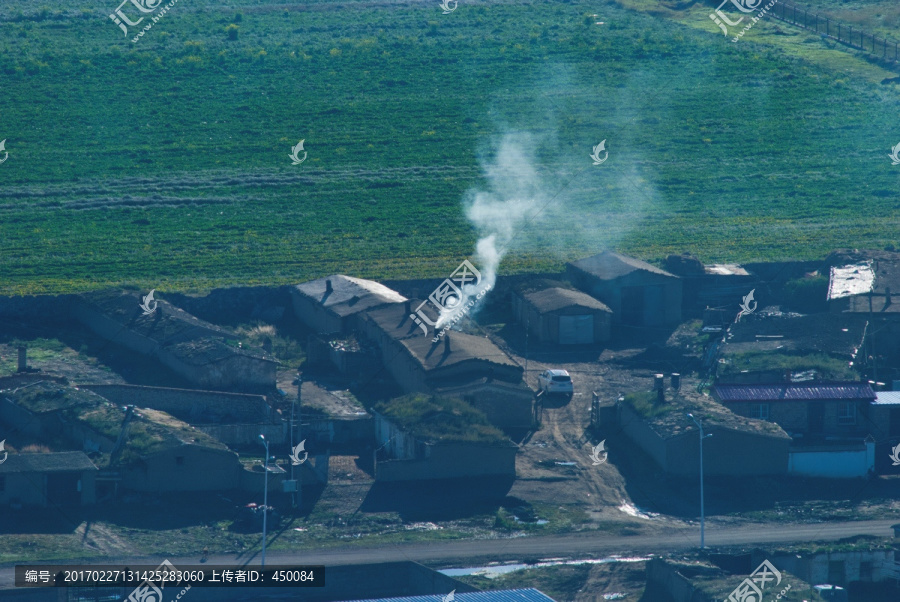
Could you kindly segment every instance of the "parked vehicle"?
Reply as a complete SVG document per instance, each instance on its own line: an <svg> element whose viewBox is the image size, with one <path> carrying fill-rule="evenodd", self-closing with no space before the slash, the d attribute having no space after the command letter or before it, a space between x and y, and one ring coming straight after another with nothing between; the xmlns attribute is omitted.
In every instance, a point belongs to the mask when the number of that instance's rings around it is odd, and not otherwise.
<svg viewBox="0 0 900 602"><path fill-rule="evenodd" d="M574 390L570 375L566 370L546 370L538 376L538 382L540 390L546 394L560 394L572 397Z"/></svg>

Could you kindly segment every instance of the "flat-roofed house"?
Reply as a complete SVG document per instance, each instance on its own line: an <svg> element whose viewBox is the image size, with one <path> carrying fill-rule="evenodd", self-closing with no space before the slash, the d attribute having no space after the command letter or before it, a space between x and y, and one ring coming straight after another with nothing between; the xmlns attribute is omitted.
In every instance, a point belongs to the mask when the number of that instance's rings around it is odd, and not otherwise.
<svg viewBox="0 0 900 602"><path fill-rule="evenodd" d="M375 477L377 481L389 481L490 476L515 478L515 460L518 447L506 436L489 422L484 414L458 399L440 397L423 394L412 394L379 404L374 408L377 455L376 460Z"/></svg>
<svg viewBox="0 0 900 602"><path fill-rule="evenodd" d="M109 290L80 295L75 303L74 314L81 322L105 339L134 351L154 358L193 384L213 389L258 389L274 387L277 362L261 349L244 348L237 342L238 334L204 321L162 300L157 301L154 312L147 314L140 308L141 294L131 291Z"/></svg>
<svg viewBox="0 0 900 602"><path fill-rule="evenodd" d="M659 327L680 324L682 313L682 282L680 278L668 272L637 259L609 251L605 251L600 254L566 264L567 279L578 288L601 301L612 310L614 323L640 327Z"/></svg>
<svg viewBox="0 0 900 602"><path fill-rule="evenodd" d="M520 323L527 326L529 330L540 342L564 345L601 343L609 340L612 311L604 304L593 297L580 291L558 286L551 286L534 290L521 288L512 293L513 311Z"/></svg>
<svg viewBox="0 0 900 602"><path fill-rule="evenodd" d="M534 421L534 392L524 384L522 368L488 338L456 331L447 332L438 342L432 342L435 333L424 334L421 329L410 317L415 301L381 308L367 312L364 324L364 334L380 347L384 365L404 391L410 393L418 392L457 397L465 400L486 414L491 423L502 428L530 428Z"/></svg>
<svg viewBox="0 0 900 602"><path fill-rule="evenodd" d="M291 296L295 314L299 319L316 332L324 334L345 333L355 330L359 327L357 319L360 314L372 309L391 304L404 303L407 299L395 291L379 283L373 281L338 274L307 282L291 288Z"/></svg>
<svg viewBox="0 0 900 602"><path fill-rule="evenodd" d="M0 391L0 418L30 435L47 440L62 439L85 450L99 454L98 464L106 473L116 472L115 480L125 488L143 491L180 491L225 490L239 487L242 470L237 454L209 435L164 412L147 408L123 408L90 391L53 383L38 382L28 387Z"/></svg>
<svg viewBox="0 0 900 602"><path fill-rule="evenodd" d="M0 506L14 505L19 506L76 506L95 504L95 477L98 470L87 455L79 451L67 451L50 453L9 453L4 462L0 463Z"/></svg>

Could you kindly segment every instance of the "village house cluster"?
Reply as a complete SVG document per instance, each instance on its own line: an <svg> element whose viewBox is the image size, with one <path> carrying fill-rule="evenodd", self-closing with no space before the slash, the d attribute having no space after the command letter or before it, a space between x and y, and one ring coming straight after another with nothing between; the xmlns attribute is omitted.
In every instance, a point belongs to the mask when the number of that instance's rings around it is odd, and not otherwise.
<svg viewBox="0 0 900 602"><path fill-rule="evenodd" d="M0 318L12 325L70 328L102 342L103 353L123 357L119 364L169 376L157 382L103 382L92 375L58 375L29 360L27 344L18 349L17 371L0 378L0 436L11 451L0 467L0 505L15 508L33 505L88 505L120 497L126 492L259 490L265 478L274 492L291 493L307 484L325 484L330 454L337 449L364 457L376 482L487 476L514 479L522 437L540 429L546 396L535 387L538 363L528 366L529 350L601 349L610 345L661 347L676 328L693 336L696 372L636 378L633 389L609 400L574 383L576 395L594 399L583 421L597 433L617 431L668 475L697 476L699 443L690 413L703 416L708 433L705 473L711 476L786 475L845 478L897 472L890 453L900 442L899 305L892 302L892 290L900 292L900 252L841 250L819 261L705 265L690 255L669 256L660 267L611 251L568 263L562 273L500 278L481 305L437 342L412 319L433 281L380 283L338 274L289 287L197 298L173 295L150 314L140 309L142 290L112 290L54 298L7 298L0 303ZM302 372L278 359L270 339L255 347L215 317L228 314L228 323L294 321L306 355ZM261 433L281 455L266 473L241 461L241 452L257 444ZM341 409L314 410L318 372L350 384L330 397ZM477 325L479 312L498 314L511 328L488 332ZM291 447L304 440L310 459L292 471L288 461ZM740 312L742 300L753 290L758 307Z"/></svg>

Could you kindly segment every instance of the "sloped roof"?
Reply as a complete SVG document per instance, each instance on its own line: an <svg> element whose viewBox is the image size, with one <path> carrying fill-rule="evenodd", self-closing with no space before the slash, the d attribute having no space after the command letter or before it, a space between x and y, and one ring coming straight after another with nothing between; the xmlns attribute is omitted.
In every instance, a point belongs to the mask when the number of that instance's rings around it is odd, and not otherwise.
<svg viewBox="0 0 900 602"><path fill-rule="evenodd" d="M190 340L206 336L220 336L224 338L237 338L236 334L226 329L202 320L162 300L157 300L157 310L150 315L145 315L140 306L143 295L137 291L103 290L79 295L80 301L130 330L155 341L162 345L177 341Z"/></svg>
<svg viewBox="0 0 900 602"><path fill-rule="evenodd" d="M874 274L874 286L872 292L877 295L884 295L888 287L894 295L900 293L900 252L872 250L841 249L833 252L825 259L825 265L829 267L839 267L868 264Z"/></svg>
<svg viewBox="0 0 900 602"><path fill-rule="evenodd" d="M188 364L198 366L213 364L237 356L275 363L275 359L269 356L260 349L235 347L227 344L222 340L210 338L204 338L172 344L165 348Z"/></svg>
<svg viewBox="0 0 900 602"><path fill-rule="evenodd" d="M387 335L402 345L413 358L427 371L435 370L466 362L478 362L518 368L516 363L487 337L468 334L457 331L449 331L438 343L432 343L435 332L430 329L427 337L422 331L410 318L408 313L403 305L393 305L368 312L368 317ZM413 309L419 305L420 301L414 300L410 304ZM449 337L449 351L446 342Z"/></svg>
<svg viewBox="0 0 900 602"><path fill-rule="evenodd" d="M789 383L785 382L772 384L718 384L713 386L712 391L715 397L724 403L737 402L819 401L828 400L859 401L872 401L876 399L875 393L869 384L864 382L817 382Z"/></svg>
<svg viewBox="0 0 900 602"><path fill-rule="evenodd" d="M875 274L870 262L831 267L830 272L827 300L830 300L867 293L872 290L875 280Z"/></svg>
<svg viewBox="0 0 900 602"><path fill-rule="evenodd" d="M641 260L623 255L610 251L605 251L593 256L572 262L572 265L602 280L613 280L638 271L650 273L675 279L679 277Z"/></svg>
<svg viewBox="0 0 900 602"><path fill-rule="evenodd" d="M294 286L297 292L339 316L344 317L385 304L404 303L407 299L395 291L379 283L373 281L337 274ZM332 288L331 293L326 293L328 280Z"/></svg>
<svg viewBox="0 0 900 602"><path fill-rule="evenodd" d="M581 292L563 288L556 287L523 294L524 298L541 313L548 312L575 306L582 307L597 311L611 312L610 308L593 297Z"/></svg>
<svg viewBox="0 0 900 602"><path fill-rule="evenodd" d="M80 451L70 451L68 452L44 453L9 453L7 460L0 465L0 474L9 473L50 472L63 472L93 470L98 470L87 455Z"/></svg>
<svg viewBox="0 0 900 602"><path fill-rule="evenodd" d="M65 386L50 382L44 382L14 390L0 391L0 397L4 397L35 414L58 412L64 421L74 421L113 441L117 439L125 414L124 409L111 403L101 396L88 390ZM131 449L134 453L142 456L186 444L194 444L209 448L226 450L225 445L203 432L162 412L136 409L126 450Z"/></svg>

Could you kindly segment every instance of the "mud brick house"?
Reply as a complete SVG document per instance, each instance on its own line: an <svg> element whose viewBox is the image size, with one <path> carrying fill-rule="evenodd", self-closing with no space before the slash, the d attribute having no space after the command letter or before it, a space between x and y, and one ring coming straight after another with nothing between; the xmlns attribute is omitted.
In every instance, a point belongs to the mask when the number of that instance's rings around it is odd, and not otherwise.
<svg viewBox="0 0 900 602"><path fill-rule="evenodd" d="M682 281L679 277L640 260L609 251L605 251L597 255L566 264L567 279L578 288L604 303L612 310L614 323L639 327L658 327L676 325L682 321Z"/></svg>
<svg viewBox="0 0 900 602"><path fill-rule="evenodd" d="M270 356L261 350L233 346L220 339L205 338L161 346L157 351L156 356L160 362L198 386L216 389L258 389L273 388L276 380L277 362Z"/></svg>
<svg viewBox="0 0 900 602"><path fill-rule="evenodd" d="M855 368L866 342L868 320L864 316L826 313L807 315L762 311L745 316L728 327L724 342L717 346L716 378L719 383L768 383L791 380L791 374L807 373L808 378L837 380L859 378Z"/></svg>
<svg viewBox="0 0 900 602"><path fill-rule="evenodd" d="M159 301L155 312L147 316L140 307L141 295L135 292L123 291L102 291L78 296L73 314L85 325L104 338L138 353L153 357L194 384L204 387L219 389L240 388L271 388L275 386L276 361L261 350L243 348L239 343L228 344L238 336L227 330L201 320L163 301Z"/></svg>
<svg viewBox="0 0 900 602"><path fill-rule="evenodd" d="M519 323L526 326L539 342L563 345L603 343L609 340L612 311L605 305L596 299L584 293L565 286L543 286L543 282L521 286L512 292L512 303L513 311Z"/></svg>
<svg viewBox="0 0 900 602"><path fill-rule="evenodd" d="M135 409L130 412L89 391L49 382L36 382L29 386L0 392L0 419L24 432L47 441L63 441L97 455L98 467L102 469L98 477L108 484L140 491L186 491L231 489L239 486L242 468L237 455L215 439L164 412L148 409Z"/></svg>
<svg viewBox="0 0 900 602"><path fill-rule="evenodd" d="M363 323L363 331L366 337L375 342L381 351L383 364L406 393L419 392L461 398L486 414L491 423L501 428L530 428L534 422L534 392L524 384L522 368L488 338L456 331L449 332L436 343L432 342L434 333L424 334L418 325L410 318L411 308L417 305L416 300L405 304L395 304L368 312Z"/></svg>
<svg viewBox="0 0 900 602"><path fill-rule="evenodd" d="M297 285L290 290L294 310L296 317L316 332L321 334L348 333L359 328L358 317L369 310L391 304L404 303L407 299L390 288L373 281L338 274Z"/></svg>
<svg viewBox="0 0 900 602"><path fill-rule="evenodd" d="M758 300L761 292L758 288L760 284L758 279L742 266L734 264L717 264L705 265L690 254L668 256L665 263L666 270L682 279L683 285L683 311L685 315L699 316L705 308L726 308L732 320L740 309L740 304L744 296L754 289Z"/></svg>
<svg viewBox="0 0 900 602"><path fill-rule="evenodd" d="M484 414L459 400L420 394L412 394L376 406L373 412L375 417L376 451L375 477L377 481L391 481L488 476L515 477L515 459L518 447L488 421Z"/></svg>
<svg viewBox="0 0 900 602"><path fill-rule="evenodd" d="M0 466L0 506L72 506L89 505L95 503L95 478L98 470L87 455L78 451L50 453L10 453L6 459Z"/></svg>
<svg viewBox="0 0 900 602"><path fill-rule="evenodd" d="M894 367L900 364L900 302L895 302L893 298L900 290L900 252L840 250L831 254L824 262L829 274L828 303L829 311L863 317L869 322L867 347L860 360L864 363L869 377L875 380L891 380L900 378L900 372Z"/></svg>
<svg viewBox="0 0 900 602"><path fill-rule="evenodd" d="M150 408L163 411L182 420L194 423L238 422L259 422L271 419L274 413L263 395L245 394L226 392L114 384L89 384L79 386L91 391L118 405L134 405L140 408Z"/></svg>
<svg viewBox="0 0 900 602"><path fill-rule="evenodd" d="M699 431L687 412L703 417L704 432L715 435L704 442L704 471L707 476L749 476L786 474L788 467L788 456L790 437L778 425L737 415L699 395L682 390L677 402L672 401L656 404L654 393L634 393L626 396L617 402L617 418L620 427L627 437L653 459L667 475L699 477Z"/></svg>

